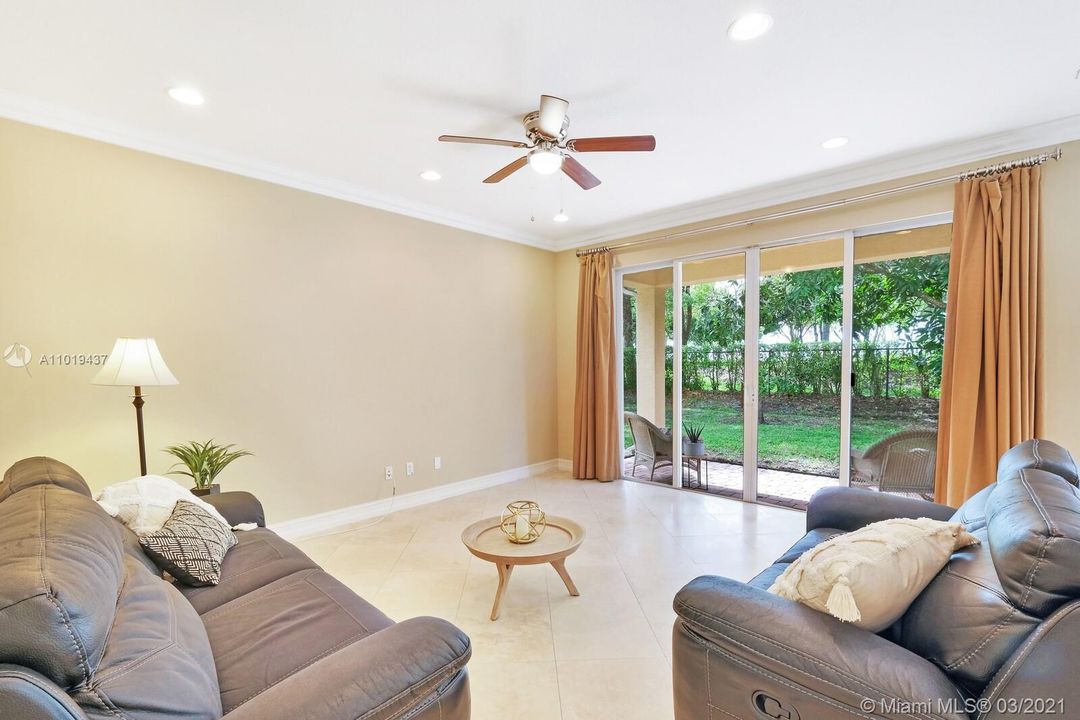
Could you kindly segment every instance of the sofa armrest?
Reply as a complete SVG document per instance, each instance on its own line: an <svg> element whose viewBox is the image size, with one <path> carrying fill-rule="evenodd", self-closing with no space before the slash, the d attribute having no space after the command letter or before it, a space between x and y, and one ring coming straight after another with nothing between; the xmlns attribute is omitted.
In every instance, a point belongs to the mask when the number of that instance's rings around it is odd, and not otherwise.
<svg viewBox="0 0 1080 720"><path fill-rule="evenodd" d="M986 688L977 706L979 720L1016 720L1034 717L1075 717L1080 703L1080 686L1075 681L1072 662L1080 636L1080 601L1074 601L1060 608L1042 622L1005 663Z"/></svg>
<svg viewBox="0 0 1080 720"><path fill-rule="evenodd" d="M433 708L437 717L447 720L467 720L469 712L468 691L464 668L471 654L470 639L452 624L438 618L420 617L407 620L374 633L311 664L240 705L224 716L224 720L263 720L270 718L337 720L387 720L405 717L426 718L425 708ZM445 698L456 693L448 702L450 708L441 707Z"/></svg>
<svg viewBox="0 0 1080 720"><path fill-rule="evenodd" d="M260 527L265 527L265 518L263 508L260 501L251 493L244 491L230 491L212 495L206 495L201 498L216 508L233 527L242 523L254 523Z"/></svg>
<svg viewBox="0 0 1080 720"><path fill-rule="evenodd" d="M710 717L710 706L736 717L800 717L824 720L833 718L874 717L967 718L961 694L937 666L887 639L758 588L727 578L706 576L692 581L678 593L673 604L678 615L673 641L677 720ZM911 703L927 703L928 711L907 713L895 710Z"/></svg>
<svg viewBox="0 0 1080 720"><path fill-rule="evenodd" d="M811 498L807 507L806 524L807 531L819 528L834 528L846 531L853 531L874 522L896 518L913 518L926 517L938 520L949 520L956 510L948 506L922 500L857 488L841 487L828 487L818 490Z"/></svg>
<svg viewBox="0 0 1080 720"><path fill-rule="evenodd" d="M79 707L67 694L64 690L47 678L34 670L19 665L0 663L0 717L4 720L85 720L85 716Z"/></svg>

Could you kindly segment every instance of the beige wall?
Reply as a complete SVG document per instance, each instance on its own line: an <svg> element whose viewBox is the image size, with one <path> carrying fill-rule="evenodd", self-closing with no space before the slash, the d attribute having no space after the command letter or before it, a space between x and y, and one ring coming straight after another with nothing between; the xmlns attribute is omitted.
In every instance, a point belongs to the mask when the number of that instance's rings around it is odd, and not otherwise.
<svg viewBox="0 0 1080 720"><path fill-rule="evenodd" d="M32 375L0 364L0 467L27 455L48 454L75 465L96 488L137 475L134 417L127 391L89 385L96 368L38 366L41 353L108 353L116 336L155 336L180 386L147 389L147 443L151 472L164 473L171 464L160 448L173 442L214 437L254 451L222 476L226 489L249 489L261 495L274 522L386 497L392 488L382 480L384 465L394 464L401 493L556 458L554 254L508 242L30 126L0 120L0 348L18 340L35 351ZM404 462L416 463L416 476L405 477ZM443 470L433 471L433 456L442 455Z"/></svg>
<svg viewBox="0 0 1080 720"><path fill-rule="evenodd" d="M164 472L171 464L159 448L172 442L211 437L238 443L257 453L226 471L224 485L259 492L276 522L388 496L391 486L381 480L384 464L394 464L400 493L572 454L577 265L573 251L553 254L356 205L0 119L0 347L20 341L36 352L31 376L0 364L0 467L31 454L51 454L78 467L96 488L137 473L132 410L124 390L89 386L95 368L39 366L41 353L105 353L117 335L155 335L181 386L148 390L147 433L151 472ZM1072 380L1080 339L1073 278L1080 266L1080 142L1065 145L1065 159L1045 166L1045 231L1047 435L1080 451L1080 386ZM951 210L952 187L942 186L837 210L622 251L616 263L623 267L698 253L883 223ZM414 461L417 475L404 477L404 462ZM443 456L444 470L431 469L436 454Z"/></svg>
<svg viewBox="0 0 1080 720"><path fill-rule="evenodd" d="M1073 369L1080 354L1080 301L1076 299L1075 280L1080 268L1080 141L1064 145L1064 159L1044 166L1044 226L1046 239L1043 249L1046 356L1046 437L1064 444L1080 455L1080 383L1075 382ZM952 210L953 190L951 183L878 200L777 221L629 248L616 253L616 267L627 267L696 254L877 225L893 221L930 215ZM556 261L559 425L558 445L560 457L570 457L572 449L574 374L574 322L577 263L573 251L560 252ZM761 214L765 208L731 217L724 220ZM852 191L817 199L824 201L860 192ZM782 209L808 204L803 201L771 209ZM916 180L950 173L944 171L912 179ZM868 192L897 183L866 187ZM703 227L720 219L696 224ZM639 237L664 235L660 232Z"/></svg>

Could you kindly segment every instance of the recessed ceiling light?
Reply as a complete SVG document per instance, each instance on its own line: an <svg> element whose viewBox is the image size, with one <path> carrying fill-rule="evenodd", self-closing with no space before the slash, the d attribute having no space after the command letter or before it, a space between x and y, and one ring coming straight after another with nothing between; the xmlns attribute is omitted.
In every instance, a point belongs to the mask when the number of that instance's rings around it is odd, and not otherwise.
<svg viewBox="0 0 1080 720"><path fill-rule="evenodd" d="M560 210L560 212L553 217L553 221L559 223L564 223L568 221L570 217Z"/></svg>
<svg viewBox="0 0 1080 720"><path fill-rule="evenodd" d="M771 27L773 23L773 17L764 13L754 12L743 15L732 23L728 30L729 37L737 41L745 41L757 38L765 34Z"/></svg>
<svg viewBox="0 0 1080 720"><path fill-rule="evenodd" d="M822 147L826 149L835 149L843 146L848 143L848 138L840 136L841 137L835 137L828 139L822 143Z"/></svg>
<svg viewBox="0 0 1080 720"><path fill-rule="evenodd" d="M897 232L898 235L906 235L911 233L912 231L909 229L905 230L902 230Z"/></svg>
<svg viewBox="0 0 1080 720"><path fill-rule="evenodd" d="M442 176L438 171L428 169L420 173L420 177L424 180L432 182L440 180Z"/></svg>
<svg viewBox="0 0 1080 720"><path fill-rule="evenodd" d="M178 102L186 105L197 106L204 104L205 100L204 96L197 90L190 87L173 87L168 89L168 93L171 98Z"/></svg>

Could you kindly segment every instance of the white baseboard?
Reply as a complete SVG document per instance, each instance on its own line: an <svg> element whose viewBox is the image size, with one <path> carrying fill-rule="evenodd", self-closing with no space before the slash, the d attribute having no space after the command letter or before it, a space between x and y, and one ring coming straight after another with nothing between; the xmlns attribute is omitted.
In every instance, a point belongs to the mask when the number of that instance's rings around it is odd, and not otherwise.
<svg viewBox="0 0 1080 720"><path fill-rule="evenodd" d="M572 460L564 458L560 458L556 460L558 470L568 472L572 470Z"/></svg>
<svg viewBox="0 0 1080 720"><path fill-rule="evenodd" d="M526 478L532 476L561 469L563 460L553 459L537 463L404 494L281 522L270 524L270 528L286 539L294 541L328 533L345 531L391 512L427 504Z"/></svg>

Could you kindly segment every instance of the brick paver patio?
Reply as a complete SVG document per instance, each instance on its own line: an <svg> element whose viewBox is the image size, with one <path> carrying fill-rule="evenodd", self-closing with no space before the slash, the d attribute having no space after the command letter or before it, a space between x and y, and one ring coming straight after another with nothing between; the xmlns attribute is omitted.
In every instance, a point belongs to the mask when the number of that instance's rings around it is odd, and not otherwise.
<svg viewBox="0 0 1080 720"><path fill-rule="evenodd" d="M820 488L837 485L839 479L814 475L761 468L758 472L758 492L759 500L781 504L786 506L804 509L809 498ZM743 475L743 465L707 461L707 473L703 469L700 485L696 471L688 470L685 476L689 478L689 488L697 490L704 490L711 493L737 497L742 497ZM625 460L624 476L640 480L649 481L648 467L639 464L634 475L630 474L633 463L632 457ZM666 466L656 470L653 482L670 485L672 481L672 467Z"/></svg>

